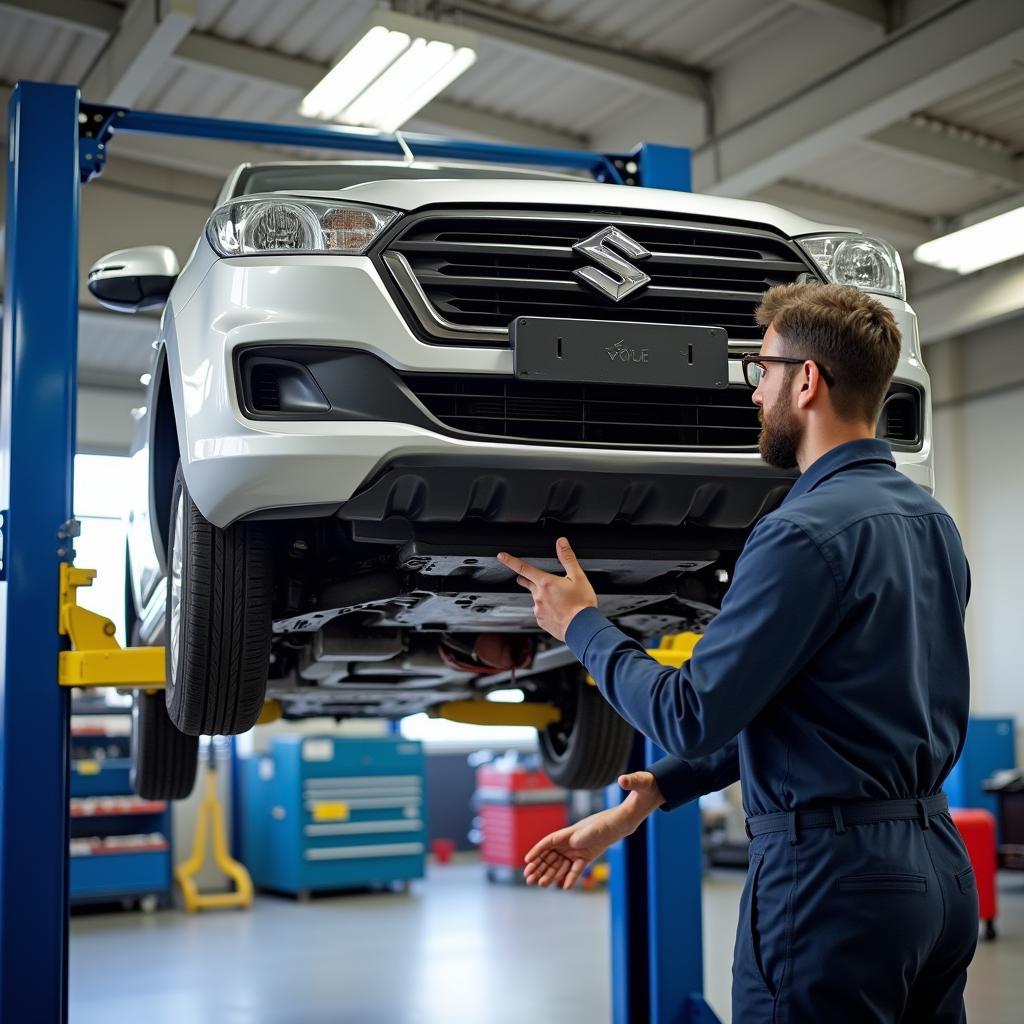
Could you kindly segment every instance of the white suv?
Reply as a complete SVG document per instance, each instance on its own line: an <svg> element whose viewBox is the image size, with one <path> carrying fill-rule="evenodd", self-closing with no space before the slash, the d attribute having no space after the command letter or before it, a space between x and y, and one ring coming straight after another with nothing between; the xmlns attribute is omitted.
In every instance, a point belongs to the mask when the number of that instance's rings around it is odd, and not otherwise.
<svg viewBox="0 0 1024 1024"><path fill-rule="evenodd" d="M483 699L493 689L513 687L555 709L540 741L548 773L567 786L596 787L610 782L625 763L633 733L603 702L569 652L537 629L529 598L493 556L503 548L555 569L554 538L569 535L609 617L638 638L702 628L718 606L731 567L752 525L784 497L793 475L766 467L757 454L758 417L740 372L740 356L760 347L753 310L766 287L799 279L840 280L877 292L901 326L904 350L879 423L902 471L927 489L932 486L928 381L898 256L889 245L846 228L817 224L761 203L599 183L530 171L449 165L318 161L241 166L234 172L180 276L173 253L161 246L112 253L92 268L89 287L102 302L122 310L164 304L146 406L134 444L135 494L129 518L129 600L134 642L168 647L167 718L157 700L140 701L138 785L150 795L174 796L191 786L197 734L237 733L252 727L269 696L290 716L401 716Z"/></svg>

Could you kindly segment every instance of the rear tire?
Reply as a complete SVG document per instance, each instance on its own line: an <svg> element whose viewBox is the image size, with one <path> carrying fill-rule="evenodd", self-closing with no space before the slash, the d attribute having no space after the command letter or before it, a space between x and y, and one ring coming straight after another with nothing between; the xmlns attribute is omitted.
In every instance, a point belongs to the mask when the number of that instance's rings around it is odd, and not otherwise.
<svg viewBox="0 0 1024 1024"><path fill-rule="evenodd" d="M556 677L550 698L562 709L563 720L537 732L544 770L554 783L570 789L597 789L612 784L626 769L634 739L634 729L619 716L604 699L596 687L586 683L583 668L574 667L564 670Z"/></svg>
<svg viewBox="0 0 1024 1024"><path fill-rule="evenodd" d="M264 704L269 664L272 628L271 589L271 558L263 524L238 523L221 530L204 518L189 496L179 463L172 492L170 525L168 533L168 574L166 624L167 679L166 698L170 718L179 729L190 736L235 734L247 731L256 723Z"/></svg>
<svg viewBox="0 0 1024 1024"><path fill-rule="evenodd" d="M156 800L174 800L186 798L192 791L196 776L198 757L198 737L185 735L176 728L168 716L163 695L141 691L134 694L131 742L131 783L133 791L142 798Z"/></svg>

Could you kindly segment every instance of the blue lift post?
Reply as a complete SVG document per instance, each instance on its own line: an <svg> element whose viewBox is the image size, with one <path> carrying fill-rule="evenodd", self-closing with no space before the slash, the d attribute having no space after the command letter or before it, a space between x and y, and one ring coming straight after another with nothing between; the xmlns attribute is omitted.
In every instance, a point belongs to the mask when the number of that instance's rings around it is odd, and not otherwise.
<svg viewBox="0 0 1024 1024"><path fill-rule="evenodd" d="M0 934L0 1021L66 1021L69 692L57 685L58 637L58 562L70 559L71 537L57 537L72 514L72 476L75 439L78 297L78 91L61 86L16 86L9 106L2 380L0 399L0 507L3 511L3 567L0 585Z"/></svg>
<svg viewBox="0 0 1024 1024"><path fill-rule="evenodd" d="M0 555L0 1021L67 1021L68 692L57 685L58 562L71 560L72 475L75 450L78 294L78 208L81 185L101 173L111 140L121 133L142 133L402 155L409 149L418 157L581 169L602 181L687 190L691 187L689 151L645 143L630 156L500 145L406 134L404 140L332 126L291 126L152 113L81 103L76 87L24 82L17 84L10 100L0 435L0 509L3 513ZM612 890L613 996L616 1024L715 1021L702 998L699 820L695 806L668 815L655 815L638 835L620 846ZM53 664L52 680L39 666ZM642 1016L630 1011L642 1003Z"/></svg>

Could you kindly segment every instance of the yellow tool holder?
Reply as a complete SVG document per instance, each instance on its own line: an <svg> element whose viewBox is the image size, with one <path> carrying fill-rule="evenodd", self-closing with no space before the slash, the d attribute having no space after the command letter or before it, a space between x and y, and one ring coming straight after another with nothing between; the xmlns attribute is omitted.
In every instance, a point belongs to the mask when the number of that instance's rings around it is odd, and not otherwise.
<svg viewBox="0 0 1024 1024"><path fill-rule="evenodd" d="M217 791L217 774L214 763L215 753L211 737L204 798L197 815L195 836L191 855L174 869L174 874L181 891L185 910L190 913L203 909L249 908L253 900L253 882L245 867L231 857L227 847L223 812ZM213 859L217 866L234 884L234 890L229 892L201 893L198 887L198 876L204 866L208 834L212 836Z"/></svg>

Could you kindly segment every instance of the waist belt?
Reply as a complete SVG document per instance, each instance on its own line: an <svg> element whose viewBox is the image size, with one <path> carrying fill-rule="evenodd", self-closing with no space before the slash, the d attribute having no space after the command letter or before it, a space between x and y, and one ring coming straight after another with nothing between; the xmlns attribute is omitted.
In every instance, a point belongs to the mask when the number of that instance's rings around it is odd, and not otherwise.
<svg viewBox="0 0 1024 1024"><path fill-rule="evenodd" d="M917 820L923 829L929 828L929 816L948 811L948 800L945 793L940 793L922 798L834 803L828 808L771 813L752 816L746 819L746 831L748 838L774 832L789 832L791 844L798 843L799 832L808 829L832 827L838 833L844 832L847 825L856 825L893 820Z"/></svg>

